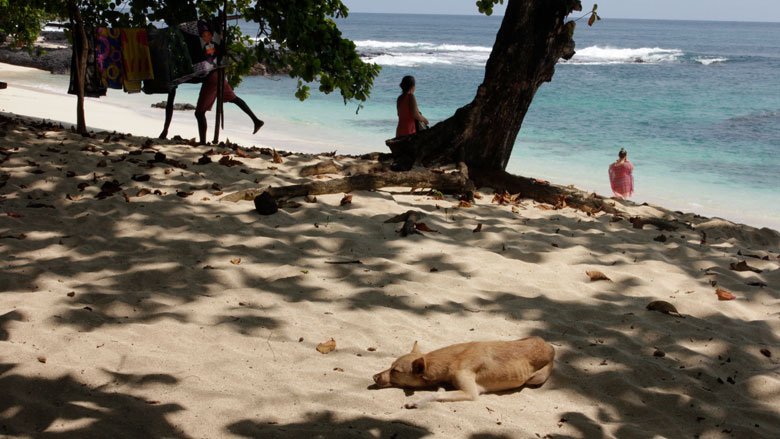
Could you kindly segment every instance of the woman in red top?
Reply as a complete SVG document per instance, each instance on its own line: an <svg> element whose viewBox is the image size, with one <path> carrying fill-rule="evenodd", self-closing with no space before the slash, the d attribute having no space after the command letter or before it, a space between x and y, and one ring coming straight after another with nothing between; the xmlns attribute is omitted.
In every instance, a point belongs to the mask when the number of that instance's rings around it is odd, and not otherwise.
<svg viewBox="0 0 780 439"><path fill-rule="evenodd" d="M632 172L634 168L633 164L627 159L627 152L621 147L618 160L609 166L609 175L611 187L615 196L622 199L627 199L634 193L634 182Z"/></svg>
<svg viewBox="0 0 780 439"><path fill-rule="evenodd" d="M404 136L413 134L417 132L417 121L427 126L429 122L419 111L414 94L415 90L415 78L412 76L404 76L400 84L403 93L397 99L397 112L399 119L398 125L396 131L396 137Z"/></svg>

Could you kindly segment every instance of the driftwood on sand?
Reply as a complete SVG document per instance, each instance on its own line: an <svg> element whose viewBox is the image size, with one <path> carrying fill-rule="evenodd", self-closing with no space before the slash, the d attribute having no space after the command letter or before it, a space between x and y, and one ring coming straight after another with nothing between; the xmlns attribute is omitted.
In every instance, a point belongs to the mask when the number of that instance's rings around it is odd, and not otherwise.
<svg viewBox="0 0 780 439"><path fill-rule="evenodd" d="M573 188L554 185L542 180L513 175L503 171L494 171L468 170L464 164L460 163L457 170L448 172L432 169L418 169L407 171L387 171L363 173L330 180L317 180L295 185L275 187L246 189L221 197L222 201L250 201L265 191L278 201L299 197L327 194L344 193L360 190L376 190L387 187L431 188L444 193L464 194L473 191L478 187L488 187L498 192L520 193L522 198L531 199L540 203L550 204L556 209L567 207L575 208L590 214L601 212L622 216L623 212L605 198ZM331 160L302 168L300 175L306 177L347 172L350 168L339 165ZM653 221L649 220L645 223L656 225Z"/></svg>

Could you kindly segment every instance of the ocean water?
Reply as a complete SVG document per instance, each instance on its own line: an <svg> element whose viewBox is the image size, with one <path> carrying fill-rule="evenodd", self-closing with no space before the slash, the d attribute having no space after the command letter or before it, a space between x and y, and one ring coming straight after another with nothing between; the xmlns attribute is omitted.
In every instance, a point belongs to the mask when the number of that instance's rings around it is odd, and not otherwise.
<svg viewBox="0 0 780 439"><path fill-rule="evenodd" d="M581 21L575 33L577 55L572 60L558 64L553 80L540 88L523 123L507 170L610 195L606 169L624 146L635 166L636 193L633 201L655 203L670 208L780 229L780 23L760 23L624 20L606 18L591 28ZM300 150L312 145L345 153L387 151L384 140L393 136L396 123L395 104L401 77L409 73L417 78L417 97L421 110L433 124L452 115L456 109L472 100L503 17L430 15L353 14L338 23L345 36L353 40L364 59L383 66L369 100L361 108L354 102L345 104L337 93L327 96L314 91L311 98L303 103L294 98L295 79L248 77L236 91L267 121L269 127L293 133L290 139L271 145L279 149ZM177 102L195 102L198 87L185 85L180 87ZM249 124L245 117L228 117L227 124ZM246 33L256 31L251 24L242 24ZM255 138L263 144L263 130Z"/></svg>
<svg viewBox="0 0 780 439"><path fill-rule="evenodd" d="M511 171L610 195L606 169L623 146L635 166L636 194L633 200L780 229L780 23L701 22L604 19L591 29L582 22L574 33L578 52L572 60L558 65L553 81L541 87L524 122L508 167ZM393 136L396 120L394 103L402 75L411 74L417 78L417 95L421 110L433 123L444 119L472 99L483 74L502 17L374 14L353 14L339 23L346 37L353 39L365 60L383 65L369 101L357 112L357 103L344 104L338 95L324 96L316 93L303 104L291 97L296 82L290 79L248 78L238 92L261 111L294 124L299 135L330 139L339 152L385 151L384 140Z"/></svg>

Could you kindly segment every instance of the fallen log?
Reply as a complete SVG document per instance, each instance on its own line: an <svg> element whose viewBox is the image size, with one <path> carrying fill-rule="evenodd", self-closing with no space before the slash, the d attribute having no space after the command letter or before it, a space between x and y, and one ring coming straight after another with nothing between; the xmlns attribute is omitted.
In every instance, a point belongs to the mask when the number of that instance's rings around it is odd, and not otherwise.
<svg viewBox="0 0 780 439"><path fill-rule="evenodd" d="M263 192L267 192L276 200L315 195L341 193L347 193L359 190L375 190L387 187L433 188L442 192L457 193L473 190L473 183L462 174L457 172L445 173L432 171L427 169L402 172L386 172L371 174L363 174L325 181L315 181L297 185L278 187L271 187L264 189L247 189L223 196L219 201L231 201L254 200L255 197Z"/></svg>

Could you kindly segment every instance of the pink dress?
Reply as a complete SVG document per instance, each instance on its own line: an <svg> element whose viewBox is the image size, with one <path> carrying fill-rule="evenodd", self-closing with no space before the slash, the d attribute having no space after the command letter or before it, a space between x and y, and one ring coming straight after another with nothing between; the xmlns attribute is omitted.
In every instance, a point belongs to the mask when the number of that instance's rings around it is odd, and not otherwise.
<svg viewBox="0 0 780 439"><path fill-rule="evenodd" d="M397 111L399 120L396 131L396 137L408 135L416 133L416 123L412 106L413 95L409 94L405 94L398 99L397 104Z"/></svg>
<svg viewBox="0 0 780 439"><path fill-rule="evenodd" d="M622 161L611 164L609 168L609 176L611 187L615 196L622 198L628 198L634 193L634 182L632 172L634 168L633 164L629 160Z"/></svg>

